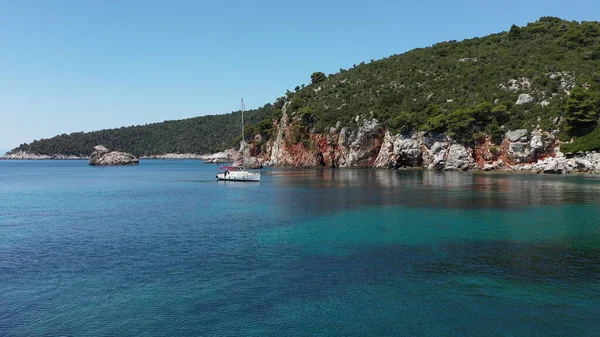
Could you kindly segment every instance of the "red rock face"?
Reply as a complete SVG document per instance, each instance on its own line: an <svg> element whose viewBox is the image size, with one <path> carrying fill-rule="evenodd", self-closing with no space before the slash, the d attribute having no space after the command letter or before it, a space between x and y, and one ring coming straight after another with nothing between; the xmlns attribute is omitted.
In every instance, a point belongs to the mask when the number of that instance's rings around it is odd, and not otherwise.
<svg viewBox="0 0 600 337"><path fill-rule="evenodd" d="M276 131L268 144L268 149L263 156L264 160L272 165L279 166L310 167L372 167L379 152L384 131L375 120L363 120L358 129L353 131L348 129L336 130L326 133L313 133L305 134L306 129L300 128L293 119L285 114L276 125Z"/></svg>
<svg viewBox="0 0 600 337"><path fill-rule="evenodd" d="M250 155L256 157L260 156L262 153L262 148L253 143L251 143L250 151Z"/></svg>
<svg viewBox="0 0 600 337"><path fill-rule="evenodd" d="M502 157L503 147L492 143L490 139L486 137L483 141L475 146L473 153L475 162L479 168L483 168L485 164L496 161Z"/></svg>
<svg viewBox="0 0 600 337"><path fill-rule="evenodd" d="M275 123L275 133L263 149L253 144L249 150L251 155L259 158L261 162L276 166L309 167L352 167L357 168L380 167L397 167L399 158L404 152L394 153L394 142L406 138L385 133L385 129L375 120L361 120L357 129L353 130L346 129L336 130L326 133L308 133L297 126L292 118L284 114L283 118ZM482 169L491 165L496 169L509 168L514 165L531 163L555 156L554 149L558 143L552 135L536 131L514 143L505 138L501 144L495 144L487 137L471 149L467 148L464 152L471 155L476 167ZM431 161L424 160L426 155L432 156L430 148L438 137L422 136L413 139L413 146L415 141L420 142L420 146L413 147L421 150L422 158L411 158L410 165L424 166ZM453 141L448 140L442 144L446 152L451 147ZM381 148L385 140L385 149ZM435 165L429 169L437 169Z"/></svg>
<svg viewBox="0 0 600 337"><path fill-rule="evenodd" d="M521 142L512 142L505 138L501 144L493 144L489 138L487 138L479 144L475 146L474 152L474 158L476 163L479 168L483 168L487 164L500 161L503 163L502 167L524 164L533 163L544 160L551 157L556 157L555 148L560 144L554 137L547 134L542 134L538 136L542 146L538 148L533 148L532 143L533 141L529 139ZM528 153L527 160L520 161L519 153L511 149L515 144L519 144L524 147L524 152Z"/></svg>

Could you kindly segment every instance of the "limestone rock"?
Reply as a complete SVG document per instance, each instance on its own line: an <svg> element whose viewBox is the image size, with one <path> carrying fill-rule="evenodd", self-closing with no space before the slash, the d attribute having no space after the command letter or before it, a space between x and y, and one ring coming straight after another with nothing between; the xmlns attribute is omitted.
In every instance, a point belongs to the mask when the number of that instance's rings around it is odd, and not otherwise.
<svg viewBox="0 0 600 337"><path fill-rule="evenodd" d="M99 154L104 154L110 152L110 150L104 146L102 145L98 145L94 147L94 151L98 153Z"/></svg>
<svg viewBox="0 0 600 337"><path fill-rule="evenodd" d="M567 170L563 162L554 158L549 158L546 162L546 164L543 169L544 174L545 173L562 174L567 173Z"/></svg>
<svg viewBox="0 0 600 337"><path fill-rule="evenodd" d="M522 141L526 140L527 130L525 129L519 129L512 131L508 131L505 136L509 141L513 142Z"/></svg>
<svg viewBox="0 0 600 337"><path fill-rule="evenodd" d="M252 169L261 168L263 167L263 165L260 159L254 156L250 156L252 157L245 157L243 160L244 167Z"/></svg>
<svg viewBox="0 0 600 337"><path fill-rule="evenodd" d="M115 151L111 151L105 147L101 145L97 145L94 149L95 150L90 156L89 165L96 166L114 166L135 165L139 165L139 159L131 154L123 152Z"/></svg>
<svg viewBox="0 0 600 337"><path fill-rule="evenodd" d="M0 157L1 159L14 160L39 160L52 159L51 156L46 155L42 155L30 153L24 151L20 151L18 152L12 153L4 155L5 156Z"/></svg>
<svg viewBox="0 0 600 337"><path fill-rule="evenodd" d="M408 167L420 167L423 163L423 149L427 146L430 141L423 132L411 134L409 137L400 137L395 140L393 146L393 152L396 157L399 166Z"/></svg>
<svg viewBox="0 0 600 337"><path fill-rule="evenodd" d="M394 154L398 157L398 161L401 166L417 167L420 166L423 160L422 156L423 154L422 144L423 144L422 140L411 138L407 139L401 139L394 142Z"/></svg>
<svg viewBox="0 0 600 337"><path fill-rule="evenodd" d="M445 165L446 156L450 143L444 139L440 138L436 139L432 145L423 152L423 167L429 170L442 170Z"/></svg>
<svg viewBox="0 0 600 337"><path fill-rule="evenodd" d="M483 169L486 171L495 171L500 169L503 168L504 164L504 162L500 159L496 161L491 163L485 163Z"/></svg>
<svg viewBox="0 0 600 337"><path fill-rule="evenodd" d="M89 159L84 156L71 155L57 154L50 155L46 155L31 153L23 151L17 151L19 152L5 154L5 155L0 157L1 160L76 160Z"/></svg>
<svg viewBox="0 0 600 337"><path fill-rule="evenodd" d="M269 160L268 159L269 164L274 166L286 164L285 141L286 130L288 129L288 120L287 109L290 103L286 102L282 109L283 113L278 125L277 126L277 133L271 147L271 154Z"/></svg>
<svg viewBox="0 0 600 337"><path fill-rule="evenodd" d="M447 157L444 169L447 170L468 170L474 166L474 161L470 149L468 149L462 145L458 144L454 144L450 146Z"/></svg>
<svg viewBox="0 0 600 337"><path fill-rule="evenodd" d="M370 167L376 159L380 149L381 143L380 139L383 134L383 130L376 119L365 119L359 128L356 136L351 138L351 143L348 150L345 162L345 167Z"/></svg>
<svg viewBox="0 0 600 337"><path fill-rule="evenodd" d="M526 90L530 90L531 88L532 83L530 79L523 77L522 77L518 79L511 79L506 83L501 84L500 87L506 90L513 91Z"/></svg>
<svg viewBox="0 0 600 337"><path fill-rule="evenodd" d="M508 151L508 155L514 163L522 163L530 161L532 157L532 152L528 146L530 144L519 142L509 143Z"/></svg>
<svg viewBox="0 0 600 337"><path fill-rule="evenodd" d="M562 159L564 162L565 167L570 171L581 172L589 172L593 171L594 167L592 163L588 160L584 158L573 158L569 159Z"/></svg>
<svg viewBox="0 0 600 337"><path fill-rule="evenodd" d="M515 105L521 105L529 103L534 102L534 97L529 94L520 94L516 102L515 101Z"/></svg>
<svg viewBox="0 0 600 337"><path fill-rule="evenodd" d="M544 148L544 142L543 142L541 134L535 134L531 136L530 147L535 150L540 150Z"/></svg>
<svg viewBox="0 0 600 337"><path fill-rule="evenodd" d="M226 163L233 162L238 156L239 158L239 152L234 149L228 149L224 151L211 154L203 155L199 156L198 158L202 160L206 163Z"/></svg>
<svg viewBox="0 0 600 337"><path fill-rule="evenodd" d="M390 169L396 167L396 159L395 155L394 150L395 137L387 130L383 138L379 153L375 161L374 166L376 168L386 168Z"/></svg>

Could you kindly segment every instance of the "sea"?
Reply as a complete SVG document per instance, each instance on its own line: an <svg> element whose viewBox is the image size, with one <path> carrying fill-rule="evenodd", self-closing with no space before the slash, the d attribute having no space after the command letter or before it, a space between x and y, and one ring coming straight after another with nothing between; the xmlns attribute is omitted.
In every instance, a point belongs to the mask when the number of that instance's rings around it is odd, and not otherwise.
<svg viewBox="0 0 600 337"><path fill-rule="evenodd" d="M600 336L600 177L588 175L561 176L503 173L400 171L389 170L264 168L260 182L216 182L217 165L194 160L141 160L138 167L89 167L85 161L0 161L0 336L474 336Z"/></svg>

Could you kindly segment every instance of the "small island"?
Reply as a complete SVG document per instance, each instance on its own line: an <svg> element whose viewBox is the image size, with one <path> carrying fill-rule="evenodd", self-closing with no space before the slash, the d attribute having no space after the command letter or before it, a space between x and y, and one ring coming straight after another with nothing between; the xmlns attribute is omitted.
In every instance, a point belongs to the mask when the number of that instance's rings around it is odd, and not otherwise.
<svg viewBox="0 0 600 337"><path fill-rule="evenodd" d="M139 159L133 155L128 153L116 151L111 151L103 145L98 145L94 147L94 151L90 156L89 165L94 166L120 166L135 165L139 165Z"/></svg>

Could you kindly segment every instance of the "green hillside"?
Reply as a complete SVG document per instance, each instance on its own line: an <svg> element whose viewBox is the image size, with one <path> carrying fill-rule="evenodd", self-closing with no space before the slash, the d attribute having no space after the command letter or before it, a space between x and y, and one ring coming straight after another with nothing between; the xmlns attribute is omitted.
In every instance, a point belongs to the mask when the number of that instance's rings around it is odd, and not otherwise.
<svg viewBox="0 0 600 337"><path fill-rule="evenodd" d="M327 76L319 73L313 74L311 85L286 93L291 102L291 111L299 116L308 129L318 132L326 131L338 122L343 126L353 126L356 115L373 116L393 130L407 132L415 130L442 132L468 143L477 140L484 132L497 137L502 133L501 125L507 128L532 128L539 125L543 129L550 130L558 128L554 123L559 115L564 117L560 127L565 137L585 134L595 127L599 108L600 56L600 22L568 22L557 18L545 17L524 27L512 26L509 31L459 42L453 41L439 43L431 47L418 49L380 60L356 65L351 69ZM579 118L567 114L566 103L567 91L579 90L578 86L588 88L577 99L587 100L583 119L593 118L593 123L580 123ZM528 104L516 105L520 94L530 94L534 100Z"/></svg>
<svg viewBox="0 0 600 337"><path fill-rule="evenodd" d="M595 131L600 105L600 22L573 22L551 17L544 17L524 27L513 26L505 32L468 40L442 42L427 48L421 48L383 59L360 63L350 69L327 75L317 72L311 75L311 84L298 86L274 103L249 114L249 134L261 133L268 138L272 130L269 120L279 116L284 102L291 101L288 111L296 118L297 140L307 139L309 133L328 131L333 126L356 127L356 116L375 117L394 132L426 131L446 134L461 142L472 144L488 134L497 140L508 129L539 127L547 131L560 129L560 138L583 137L565 147L580 150L600 148L600 132ZM93 145L100 143L112 148L139 154L174 152L207 152L220 150L233 144L239 133L239 116L234 113L95 132L66 135L22 145L19 150L41 153L87 154ZM522 104L517 104L520 94L522 99Z"/></svg>
<svg viewBox="0 0 600 337"><path fill-rule="evenodd" d="M29 144L23 144L10 152L24 151L41 154L89 155L95 145L102 144L110 149L124 151L137 155L147 155L169 153L205 153L216 152L231 147L237 147L237 143L241 138L241 110L228 114L204 116L187 119L169 121L144 125L124 127L90 132L80 132L59 135L48 139L37 140ZM273 114L273 107L270 103L261 108L244 112L244 119L250 126L259 124ZM272 121L268 119L268 125Z"/></svg>

